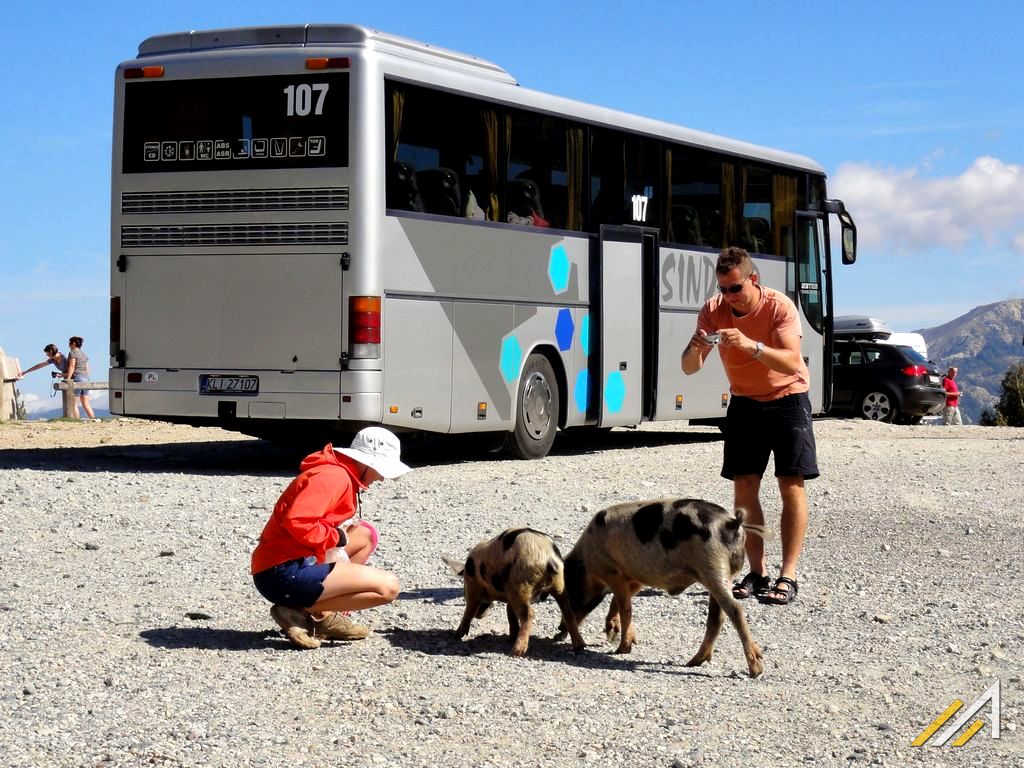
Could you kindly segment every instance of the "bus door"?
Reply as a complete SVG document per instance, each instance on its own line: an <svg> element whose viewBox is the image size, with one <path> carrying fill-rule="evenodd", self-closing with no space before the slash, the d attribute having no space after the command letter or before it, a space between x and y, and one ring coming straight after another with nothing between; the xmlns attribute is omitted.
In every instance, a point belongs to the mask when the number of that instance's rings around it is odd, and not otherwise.
<svg viewBox="0 0 1024 768"><path fill-rule="evenodd" d="M605 427L639 424L643 417L645 377L644 308L645 235L641 229L616 226L601 226L599 252L597 261L599 354L596 394L600 404L598 426Z"/></svg>
<svg viewBox="0 0 1024 768"><path fill-rule="evenodd" d="M802 351L809 373L811 382L822 382L822 388L812 387L809 393L813 413L821 413L830 401L832 381L832 360L823 360L826 352L826 323L830 323L831 309L828 305L824 282L823 268L825 264L823 250L825 240L823 219L817 214L797 213L797 256L795 282L797 304L800 310L803 335Z"/></svg>

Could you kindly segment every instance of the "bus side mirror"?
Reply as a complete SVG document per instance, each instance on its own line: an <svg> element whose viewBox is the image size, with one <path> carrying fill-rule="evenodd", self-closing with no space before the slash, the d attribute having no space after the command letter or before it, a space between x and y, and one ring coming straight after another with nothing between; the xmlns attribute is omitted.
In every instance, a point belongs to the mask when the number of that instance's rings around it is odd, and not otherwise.
<svg viewBox="0 0 1024 768"><path fill-rule="evenodd" d="M841 231L842 261L844 265L854 264L856 260L856 225L841 200L830 199L824 201L825 212L836 214L840 221Z"/></svg>

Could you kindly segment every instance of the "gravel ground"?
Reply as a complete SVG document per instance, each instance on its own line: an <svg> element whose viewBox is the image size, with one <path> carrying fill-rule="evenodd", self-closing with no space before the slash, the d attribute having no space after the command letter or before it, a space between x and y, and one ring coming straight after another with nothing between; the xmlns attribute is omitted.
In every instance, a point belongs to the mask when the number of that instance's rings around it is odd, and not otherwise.
<svg viewBox="0 0 1024 768"><path fill-rule="evenodd" d="M615 431L588 445L560 438L551 457L530 464L497 458L463 442L433 440L409 446L405 457L417 470L396 482L379 483L366 493L364 509L382 533L375 563L398 574L403 589L400 601L362 615L375 632L365 641L297 652L279 634L247 573L249 553L278 495L294 474L300 453L215 430L118 420L99 423L0 423L0 763L20 766L170 765L209 766L674 766L1022 765L1024 603L1017 576L1023 567L1024 429L899 427L867 422L823 420L816 427L823 478L808 484L811 516L797 603L783 608L744 603L754 636L765 651L766 675L750 680L735 632L727 622L710 665L685 668L703 634L708 599L699 585L674 598L648 589L634 603L639 642L630 656L614 656L602 635L603 606L582 627L589 648L577 658L566 643L551 642L559 619L553 600L540 605L528 658L511 659L503 610L493 610L460 642L451 635L463 611L461 587L440 560L510 526L527 525L550 532L566 552L594 513L614 501L684 495L730 504L732 487L718 476L723 445L717 430L673 424ZM969 705L998 679L1001 684L1001 739L992 740L990 707L980 713L987 726L964 747L910 746L916 735L957 697ZM772 482L763 494L767 519L777 525L779 504ZM778 569L778 541L768 544L773 571Z"/></svg>

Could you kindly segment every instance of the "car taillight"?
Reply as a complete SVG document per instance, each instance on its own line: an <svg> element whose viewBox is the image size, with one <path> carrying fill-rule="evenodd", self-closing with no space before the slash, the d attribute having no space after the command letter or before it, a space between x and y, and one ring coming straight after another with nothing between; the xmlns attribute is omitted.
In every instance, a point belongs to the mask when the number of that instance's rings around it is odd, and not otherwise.
<svg viewBox="0 0 1024 768"><path fill-rule="evenodd" d="M350 298L349 317L349 350L351 358L380 358L381 326L381 299L377 296L355 296Z"/></svg>
<svg viewBox="0 0 1024 768"><path fill-rule="evenodd" d="M921 376L926 375L928 371L926 366L920 365L908 365L903 368L901 372L905 375L910 376Z"/></svg>

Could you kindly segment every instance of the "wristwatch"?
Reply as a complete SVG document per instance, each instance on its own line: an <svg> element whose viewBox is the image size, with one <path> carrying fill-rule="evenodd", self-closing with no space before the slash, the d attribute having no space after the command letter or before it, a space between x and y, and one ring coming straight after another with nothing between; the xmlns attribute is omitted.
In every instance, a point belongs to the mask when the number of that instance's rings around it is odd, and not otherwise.
<svg viewBox="0 0 1024 768"><path fill-rule="evenodd" d="M761 355L765 347L765 343L759 340L756 344L756 349L753 355L753 359L758 359Z"/></svg>

